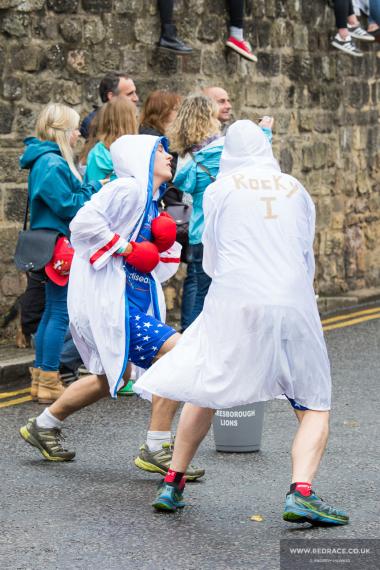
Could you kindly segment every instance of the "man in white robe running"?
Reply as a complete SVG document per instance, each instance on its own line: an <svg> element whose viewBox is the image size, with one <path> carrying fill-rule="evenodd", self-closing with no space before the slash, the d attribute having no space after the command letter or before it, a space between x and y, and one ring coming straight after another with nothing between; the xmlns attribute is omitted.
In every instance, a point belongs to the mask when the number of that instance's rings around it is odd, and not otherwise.
<svg viewBox="0 0 380 570"><path fill-rule="evenodd" d="M315 494L311 486L327 443L331 397L330 367L313 288L314 268L313 240L314 236L315 210L310 196L296 179L282 173L266 137L260 128L250 121L237 121L228 129L218 178L207 190L204 198L205 228L203 236L204 256L203 265L212 282L201 314L185 332L173 350L150 368L134 386L136 392L146 397L153 395L186 402L182 412L177 433L171 467L160 487L153 505L157 510L174 511L185 506L183 499L186 469L210 427L214 410L268 400L285 394L296 413L299 425L292 447L292 482L286 500L283 518L289 522L339 525L348 523L348 514L330 506Z"/></svg>
<svg viewBox="0 0 380 570"><path fill-rule="evenodd" d="M161 284L175 272L179 265L180 247L175 241L176 231L175 221L164 213L158 215L158 203L167 181L171 179L171 155L166 152L167 139L144 135L125 135L113 143L110 150L117 179L106 185L85 204L70 224L71 240L75 253L70 272L68 303L71 333L84 363L91 374L72 383L53 404L20 428L20 434L26 442L38 449L45 459L56 462L71 461L76 453L63 447L61 432L64 420L72 414L110 394L114 397L128 375L130 363L145 369L173 347L180 336L173 328L165 323L165 302ZM153 399L151 420L146 439L134 464L142 470L166 474L172 455L171 424L179 403L158 397ZM190 467L187 473L188 478L194 480L204 475L204 470Z"/></svg>

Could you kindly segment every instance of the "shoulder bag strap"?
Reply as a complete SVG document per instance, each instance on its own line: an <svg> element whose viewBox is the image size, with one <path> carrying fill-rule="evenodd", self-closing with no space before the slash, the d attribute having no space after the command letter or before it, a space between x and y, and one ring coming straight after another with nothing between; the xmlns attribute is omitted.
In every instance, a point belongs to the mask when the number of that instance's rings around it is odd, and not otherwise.
<svg viewBox="0 0 380 570"><path fill-rule="evenodd" d="M26 231L28 218L29 206L29 192L27 189L27 199L26 206L25 210L23 227L23 231Z"/></svg>

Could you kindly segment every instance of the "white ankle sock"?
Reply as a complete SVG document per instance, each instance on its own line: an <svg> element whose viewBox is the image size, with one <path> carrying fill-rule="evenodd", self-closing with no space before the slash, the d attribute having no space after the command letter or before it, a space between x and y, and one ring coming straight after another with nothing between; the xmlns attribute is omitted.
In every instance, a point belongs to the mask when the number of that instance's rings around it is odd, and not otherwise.
<svg viewBox="0 0 380 570"><path fill-rule="evenodd" d="M241 41L243 41L243 29L235 26L230 26L230 36L232 36L238 40Z"/></svg>
<svg viewBox="0 0 380 570"><path fill-rule="evenodd" d="M150 451L154 452L162 449L162 443L167 443L171 442L171 431L147 431L147 438L146 443L150 450Z"/></svg>
<svg viewBox="0 0 380 570"><path fill-rule="evenodd" d="M45 408L45 409L36 419L37 426L39 427L51 429L52 428L56 428L61 429L63 425L63 421L60 420L51 414L48 408Z"/></svg>

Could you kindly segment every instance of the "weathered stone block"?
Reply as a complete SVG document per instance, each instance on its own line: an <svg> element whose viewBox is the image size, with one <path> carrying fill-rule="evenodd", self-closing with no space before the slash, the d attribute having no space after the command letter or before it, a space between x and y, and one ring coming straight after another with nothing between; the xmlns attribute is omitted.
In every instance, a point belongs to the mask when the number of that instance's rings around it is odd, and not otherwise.
<svg viewBox="0 0 380 570"><path fill-rule="evenodd" d="M9 221L22 223L23 222L26 205L27 192L24 188L16 187L11 188L7 188L4 198L4 209L5 219Z"/></svg>
<svg viewBox="0 0 380 570"><path fill-rule="evenodd" d="M29 72L34 72L38 71L44 67L45 63L45 59L44 52L43 48L37 45L28 45L21 49L19 48L15 49L12 55L13 64L14 68Z"/></svg>
<svg viewBox="0 0 380 570"><path fill-rule="evenodd" d="M139 15L144 9L144 3L140 0L114 0L114 10L116 14L124 14Z"/></svg>
<svg viewBox="0 0 380 570"><path fill-rule="evenodd" d="M83 9L90 12L99 13L107 12L111 11L112 7L112 0L82 0L82 3Z"/></svg>
<svg viewBox="0 0 380 570"><path fill-rule="evenodd" d="M28 107L24 105L18 107L15 125L18 133L25 136L32 134L34 131L37 119L40 109Z"/></svg>
<svg viewBox="0 0 380 570"><path fill-rule="evenodd" d="M82 100L82 86L74 82L65 81L58 84L58 93L60 93L64 102L69 105L78 105Z"/></svg>
<svg viewBox="0 0 380 570"><path fill-rule="evenodd" d="M17 273L15 269L5 274L1 280L1 290L2 294L6 297L10 297L14 298L22 294L24 290L25 284L24 280L19 273Z"/></svg>
<svg viewBox="0 0 380 570"><path fill-rule="evenodd" d="M210 19L203 19L198 29L197 36L199 40L209 42L214 42L218 40L220 34L220 30L216 27L214 22Z"/></svg>
<svg viewBox="0 0 380 570"><path fill-rule="evenodd" d="M273 77L279 75L280 71L280 55L263 52L257 52L258 59L257 66L257 71L261 73L262 75L267 76Z"/></svg>
<svg viewBox="0 0 380 570"><path fill-rule="evenodd" d="M91 44L97 44L101 42L105 37L105 31L104 27L102 23L99 19L92 18L85 21L84 28L84 42Z"/></svg>
<svg viewBox="0 0 380 570"><path fill-rule="evenodd" d="M42 10L45 6L46 0L20 0L22 1L17 4L16 10L20 12L30 12Z"/></svg>
<svg viewBox="0 0 380 570"><path fill-rule="evenodd" d="M29 80L27 89L26 90L26 99L32 103L36 102L43 105L47 103L52 100L52 93L55 83L53 80L42 80L35 78L36 79Z"/></svg>
<svg viewBox="0 0 380 570"><path fill-rule="evenodd" d="M20 146L18 150L13 148L10 150L0 152L0 181L3 182L12 184L19 183L26 183L26 176L25 171L20 171L19 164L19 157L22 152L22 146Z"/></svg>
<svg viewBox="0 0 380 570"><path fill-rule="evenodd" d="M56 72L61 71L64 69L66 61L66 47L61 44L55 44L49 48L45 55L46 57L47 67L52 70Z"/></svg>
<svg viewBox="0 0 380 570"><path fill-rule="evenodd" d="M79 4L79 0L47 0L47 5L48 9L52 10L57 13L72 13L77 11Z"/></svg>
<svg viewBox="0 0 380 570"><path fill-rule="evenodd" d="M30 22L29 15L15 12L9 12L0 22L0 30L7 35L16 37L20 38L28 35L28 29Z"/></svg>
<svg viewBox="0 0 380 570"><path fill-rule="evenodd" d="M255 82L254 84L247 86L246 95L246 100L248 105L256 107L268 107L270 94L272 88L270 82Z"/></svg>
<svg viewBox="0 0 380 570"><path fill-rule="evenodd" d="M66 19L62 22L61 22L59 26L59 30L64 40L65 40L69 43L77 43L81 41L82 37L82 20L75 20L71 17L70 20Z"/></svg>
<svg viewBox="0 0 380 570"><path fill-rule="evenodd" d="M7 134L11 132L14 118L15 115L13 107L7 104L2 104L0 107L0 134Z"/></svg>
<svg viewBox="0 0 380 570"><path fill-rule="evenodd" d="M90 53L85 50L70 50L67 55L67 64L68 68L80 74L88 74L90 70Z"/></svg>
<svg viewBox="0 0 380 570"><path fill-rule="evenodd" d="M2 87L2 92L3 98L9 101L13 101L18 100L22 98L23 88L22 80L16 77L6 77L3 82Z"/></svg>
<svg viewBox="0 0 380 570"><path fill-rule="evenodd" d="M132 75L138 74L147 70L147 56L146 49L133 50L129 49L121 49L121 68L125 70L128 74Z"/></svg>

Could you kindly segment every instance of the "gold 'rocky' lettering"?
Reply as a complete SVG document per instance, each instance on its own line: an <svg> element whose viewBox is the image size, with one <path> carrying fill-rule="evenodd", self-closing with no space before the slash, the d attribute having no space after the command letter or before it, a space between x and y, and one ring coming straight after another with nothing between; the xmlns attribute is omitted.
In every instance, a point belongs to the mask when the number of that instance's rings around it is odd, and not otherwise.
<svg viewBox="0 0 380 570"><path fill-rule="evenodd" d="M240 174L235 174L234 176L233 174L233 179L235 186L236 189L244 188L248 188L247 187L245 183L244 175Z"/></svg>
<svg viewBox="0 0 380 570"><path fill-rule="evenodd" d="M282 190L287 190L287 187L281 184L281 176L273 176L273 180L275 188L275 190L279 191Z"/></svg>
<svg viewBox="0 0 380 570"><path fill-rule="evenodd" d="M249 178L248 181L250 189L254 190L258 190L259 188L259 180L253 178Z"/></svg>
<svg viewBox="0 0 380 570"><path fill-rule="evenodd" d="M265 180L261 180L261 188L264 190L270 190L272 189L272 185L270 180L264 179Z"/></svg>
<svg viewBox="0 0 380 570"><path fill-rule="evenodd" d="M263 197L259 199L264 202L266 207L266 214L264 218L265 219L274 219L278 218L278 215L273 213L272 205L274 201L276 201L277 197Z"/></svg>

